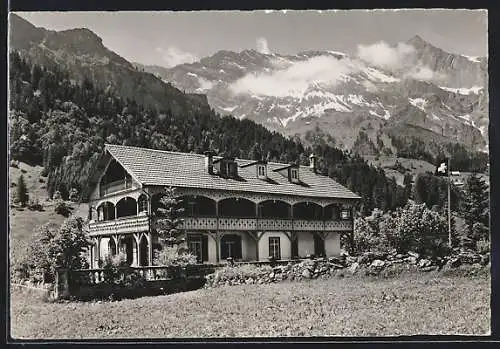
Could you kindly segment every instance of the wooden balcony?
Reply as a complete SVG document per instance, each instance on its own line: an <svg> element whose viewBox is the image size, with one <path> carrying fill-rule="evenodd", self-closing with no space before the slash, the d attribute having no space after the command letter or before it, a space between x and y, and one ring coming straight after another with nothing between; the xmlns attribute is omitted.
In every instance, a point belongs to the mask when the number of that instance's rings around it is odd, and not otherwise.
<svg viewBox="0 0 500 349"><path fill-rule="evenodd" d="M229 231L349 231L353 229L352 221L348 220L336 221L308 220L273 219L240 218L212 217L186 217L180 228L188 230ZM116 220L89 223L90 235L106 235L131 233L145 231L149 230L149 216L134 216L120 218Z"/></svg>
<svg viewBox="0 0 500 349"><path fill-rule="evenodd" d="M189 230L216 230L257 231L255 230L264 231L349 231L353 229L352 221L348 220L338 221L306 220L276 219L237 218L215 217L186 217L184 221L182 228Z"/></svg>
<svg viewBox="0 0 500 349"><path fill-rule="evenodd" d="M139 232L149 231L149 216L130 216L107 221L91 222L89 225L90 235L96 235L119 234Z"/></svg>

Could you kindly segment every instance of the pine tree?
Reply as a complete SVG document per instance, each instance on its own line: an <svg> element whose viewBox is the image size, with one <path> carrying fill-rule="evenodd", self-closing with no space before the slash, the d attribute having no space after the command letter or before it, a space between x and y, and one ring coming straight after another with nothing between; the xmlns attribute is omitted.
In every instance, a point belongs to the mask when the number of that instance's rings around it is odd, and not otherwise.
<svg viewBox="0 0 500 349"><path fill-rule="evenodd" d="M488 187L484 180L480 178L477 174L473 173L467 179L463 199L461 210L465 221L467 236L474 241L477 241L482 239L489 240L489 196Z"/></svg>
<svg viewBox="0 0 500 349"><path fill-rule="evenodd" d="M26 185L24 179L23 175L20 175L17 182L17 193L16 197L17 201L21 204L22 207L25 207L28 202L29 198L29 197Z"/></svg>
<svg viewBox="0 0 500 349"><path fill-rule="evenodd" d="M160 240L170 247L175 247L179 248L179 245L185 241L185 238L182 230L177 228L183 223L183 219L180 218L184 210L181 206L183 201L176 198L175 188L170 187L165 189L165 191L159 202L160 204L156 212L154 213L157 218L156 221L156 231Z"/></svg>

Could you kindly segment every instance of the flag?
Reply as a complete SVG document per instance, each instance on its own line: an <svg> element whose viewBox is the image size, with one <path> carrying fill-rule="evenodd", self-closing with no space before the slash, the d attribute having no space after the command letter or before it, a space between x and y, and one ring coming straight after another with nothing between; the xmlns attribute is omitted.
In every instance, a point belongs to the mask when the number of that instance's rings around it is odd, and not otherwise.
<svg viewBox="0 0 500 349"><path fill-rule="evenodd" d="M436 167L435 174L437 176L448 176L448 171L449 171L448 167L448 163L446 159L444 162L438 163L440 164Z"/></svg>

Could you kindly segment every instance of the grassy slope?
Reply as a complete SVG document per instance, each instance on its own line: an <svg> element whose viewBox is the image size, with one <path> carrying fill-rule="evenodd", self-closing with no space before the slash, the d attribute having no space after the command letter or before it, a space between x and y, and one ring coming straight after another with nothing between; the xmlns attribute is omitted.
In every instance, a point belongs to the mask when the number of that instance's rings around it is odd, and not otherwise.
<svg viewBox="0 0 500 349"><path fill-rule="evenodd" d="M22 209L16 208L10 208L9 220L10 226L10 248L11 264L14 264L24 252L25 248L29 242L34 231L37 227L49 222L59 225L66 219L62 216L54 213L54 202L49 200L46 188L46 178L39 176L43 167L37 166L31 166L24 163L19 163L19 168L10 167L9 172L10 182L16 183L18 178L23 173L30 198L33 199L37 198L43 206L44 211L31 211L26 208ZM69 203L74 209L73 213L86 218L87 204L81 204ZM16 187L11 187L11 191L15 193ZM43 183L38 180L42 177Z"/></svg>
<svg viewBox="0 0 500 349"><path fill-rule="evenodd" d="M412 175L415 176L420 173L431 172L435 172L435 166L427 161L391 156L380 156L378 160L374 159L377 157L373 156L366 155L362 157L370 164L377 167L382 167L389 178L394 176L398 184L402 186L404 178L404 174L392 169L388 168L394 166L397 159L402 165L402 166L409 170Z"/></svg>
<svg viewBox="0 0 500 349"><path fill-rule="evenodd" d="M487 276L465 277L451 277L420 274L403 276L393 279L380 279L354 278L319 280L263 285L230 286L214 289L200 290L170 295L101 303L43 303L25 290L13 291L11 319L11 335L16 338L145 338L188 337L315 336L362 336L375 335L382 336L424 334L490 334L490 282Z"/></svg>

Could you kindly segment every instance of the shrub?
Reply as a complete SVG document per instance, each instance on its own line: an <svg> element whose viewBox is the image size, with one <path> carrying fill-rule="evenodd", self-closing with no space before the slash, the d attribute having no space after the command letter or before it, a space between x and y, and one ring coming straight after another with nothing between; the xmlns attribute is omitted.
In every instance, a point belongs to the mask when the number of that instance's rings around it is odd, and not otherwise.
<svg viewBox="0 0 500 349"><path fill-rule="evenodd" d="M102 265L104 282L110 284L115 284L119 282L121 278L121 269L128 266L126 259L126 254L120 253L114 256L107 255L104 260Z"/></svg>
<svg viewBox="0 0 500 349"><path fill-rule="evenodd" d="M62 199L62 195L61 195L60 191L55 191L52 198L57 201L57 200L61 200Z"/></svg>
<svg viewBox="0 0 500 349"><path fill-rule="evenodd" d="M378 252L387 252L394 250L401 252L405 252L412 251L434 257L446 255L449 252L446 245L448 227L446 217L442 216L441 213L430 210L423 204L417 204L410 202L404 208L400 208L393 212L384 214L379 210L376 209L370 216L356 220L354 240L357 254L367 251Z"/></svg>
<svg viewBox="0 0 500 349"><path fill-rule="evenodd" d="M74 202L78 201L79 195L78 190L76 188L72 188L70 191L69 196L69 200Z"/></svg>
<svg viewBox="0 0 500 349"><path fill-rule="evenodd" d="M226 266L222 268L217 270L214 275L214 278L225 281L226 280L244 280L250 278L256 279L263 276L268 275L273 271L273 267L266 265L262 266L248 265L241 265L234 267L230 266Z"/></svg>
<svg viewBox="0 0 500 349"><path fill-rule="evenodd" d="M485 254L490 252L490 241L482 239L476 242L476 251L481 254Z"/></svg>
<svg viewBox="0 0 500 349"><path fill-rule="evenodd" d="M65 217L69 217L71 213L71 207L64 202L65 201L59 200L54 209L56 213L61 215Z"/></svg>
<svg viewBox="0 0 500 349"><path fill-rule="evenodd" d="M166 247L160 251L156 251L155 256L155 264L165 266L185 266L195 264L197 263L197 257L189 252L181 252L175 247Z"/></svg>
<svg viewBox="0 0 500 349"><path fill-rule="evenodd" d="M43 207L40 203L37 197L36 199L32 200L30 200L30 203L28 205L28 209L32 210L33 211L43 211Z"/></svg>
<svg viewBox="0 0 500 349"><path fill-rule="evenodd" d="M40 174L41 177L47 177L49 173L49 170L47 168L43 168Z"/></svg>

